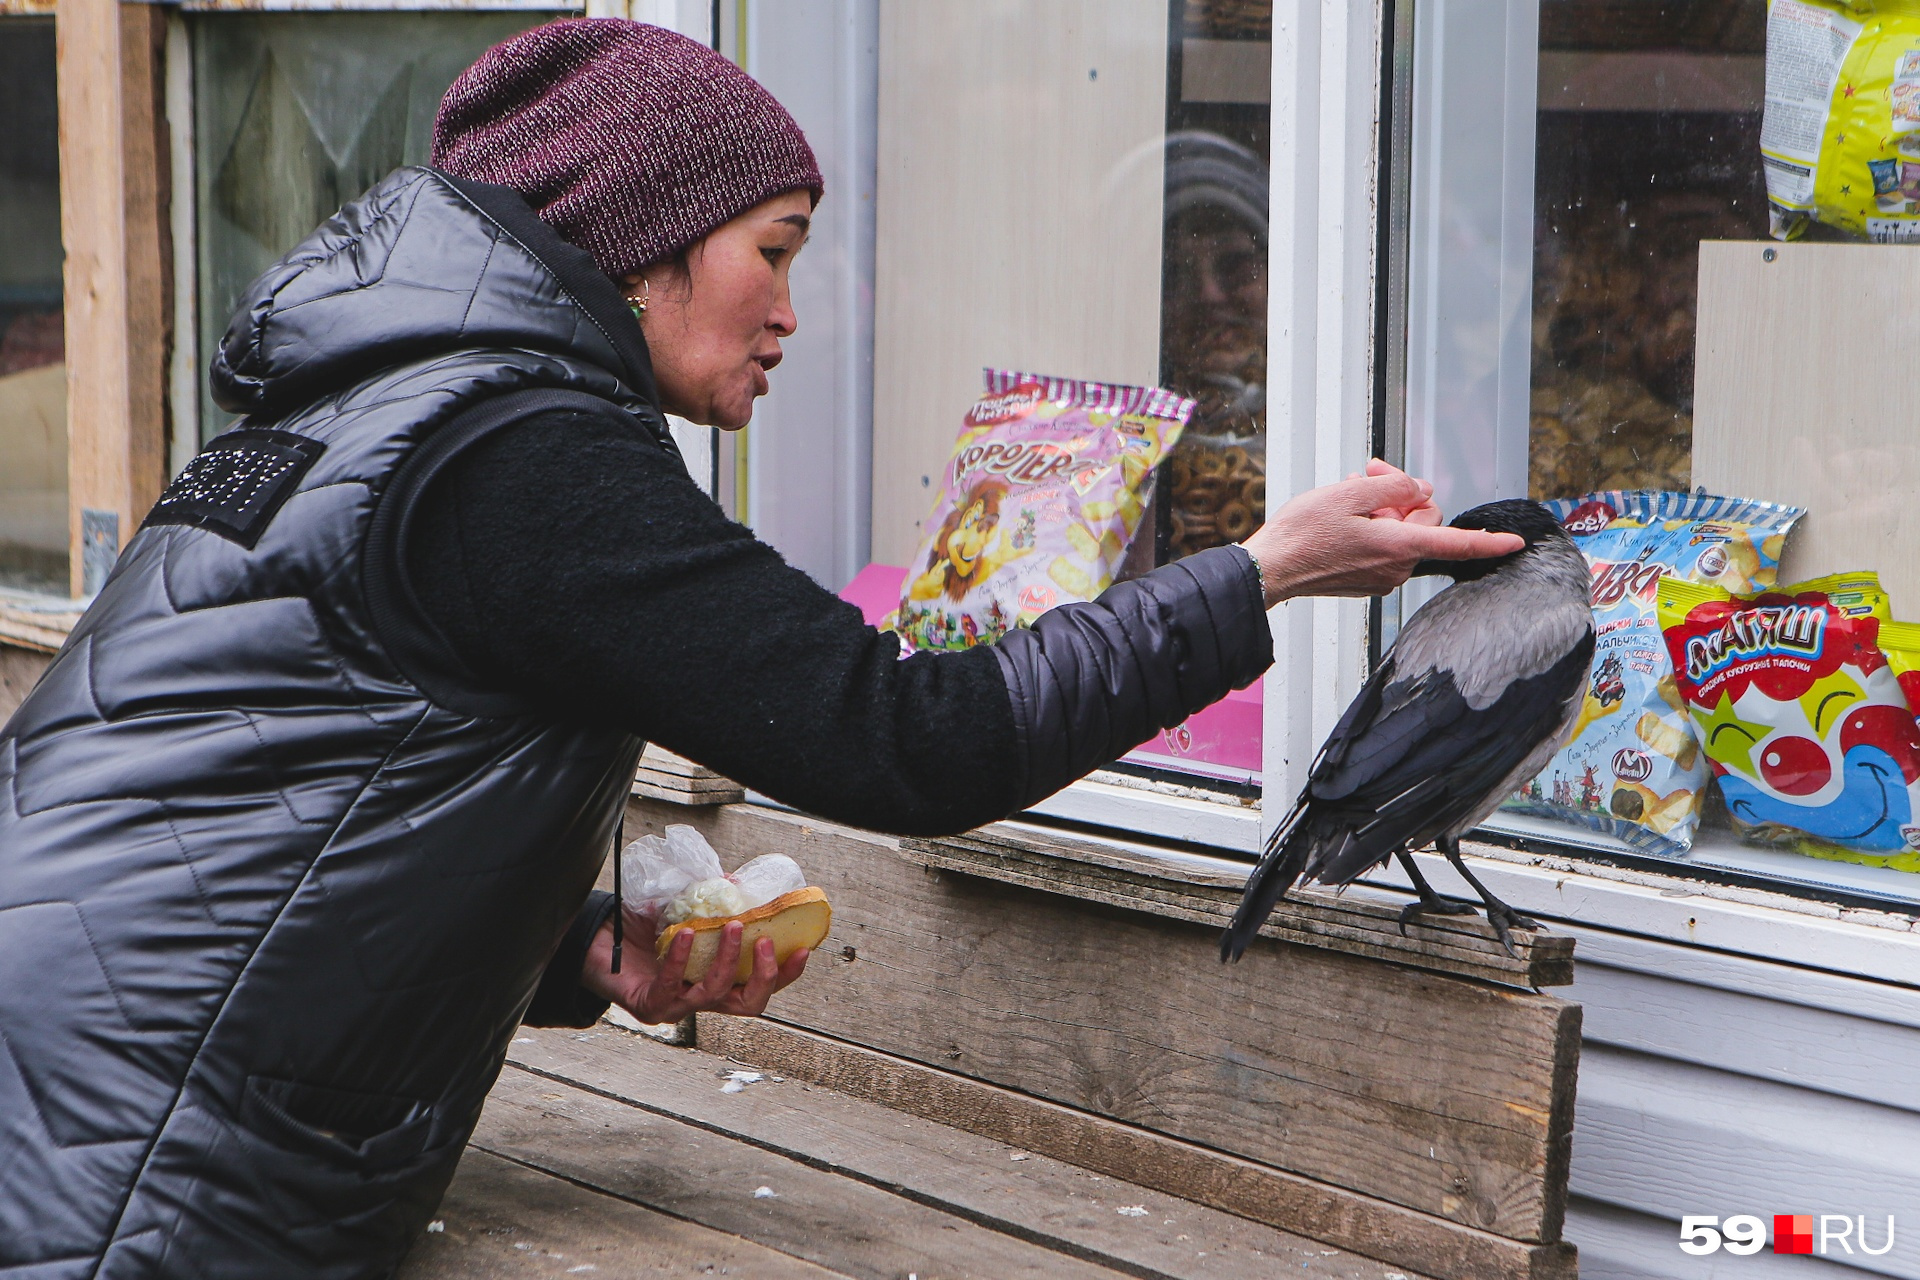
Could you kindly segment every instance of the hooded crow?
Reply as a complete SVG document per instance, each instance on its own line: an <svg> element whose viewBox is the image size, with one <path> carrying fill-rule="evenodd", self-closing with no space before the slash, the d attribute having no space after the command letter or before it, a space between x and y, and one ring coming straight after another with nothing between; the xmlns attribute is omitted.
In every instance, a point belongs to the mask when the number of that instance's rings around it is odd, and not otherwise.
<svg viewBox="0 0 1920 1280"><path fill-rule="evenodd" d="M1420 896L1402 912L1402 923L1420 913L1471 914L1473 906L1442 898L1427 884L1407 850L1433 843L1481 898L1497 935L1511 954L1510 927L1538 927L1492 895L1460 861L1457 841L1542 768L1572 735L1595 645L1587 564L1572 540L1540 504L1518 498L1477 506L1450 521L1453 527L1519 534L1526 545L1507 556L1486 560L1422 562L1414 572L1450 575L1455 581L1415 613L1321 748L1301 797L1270 839L1222 942L1222 960L1238 960L1281 896L1301 878L1344 885L1397 855Z"/></svg>

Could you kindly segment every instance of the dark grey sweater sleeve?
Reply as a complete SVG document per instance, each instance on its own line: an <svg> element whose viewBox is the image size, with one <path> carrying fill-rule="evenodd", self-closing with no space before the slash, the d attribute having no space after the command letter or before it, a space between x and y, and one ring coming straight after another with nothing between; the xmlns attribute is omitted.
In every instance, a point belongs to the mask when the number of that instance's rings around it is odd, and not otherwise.
<svg viewBox="0 0 1920 1280"><path fill-rule="evenodd" d="M531 698L557 716L616 725L694 759L778 800L834 820L908 835L963 831L1019 810L1248 682L1269 664L1271 649L1256 576L1244 551L1213 550L1114 588L1092 603L1063 606L994 647L900 658L897 638L867 626L856 608L826 591L725 515L692 482L681 463L644 433L596 416L558 413L521 422L471 446L421 498L414 544L402 550L422 605L468 666L490 684Z"/></svg>

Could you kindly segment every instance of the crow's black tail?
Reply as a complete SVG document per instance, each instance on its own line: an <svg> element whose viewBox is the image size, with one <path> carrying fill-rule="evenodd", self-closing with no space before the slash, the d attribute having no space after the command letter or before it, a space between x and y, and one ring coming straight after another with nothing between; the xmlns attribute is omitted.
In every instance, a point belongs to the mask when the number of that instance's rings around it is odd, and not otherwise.
<svg viewBox="0 0 1920 1280"><path fill-rule="evenodd" d="M1268 840L1262 859L1249 877L1242 901L1222 938L1221 953L1223 962L1236 962L1256 935L1283 894L1297 882L1305 868L1313 845L1311 824L1304 820L1307 803L1304 795L1294 809Z"/></svg>

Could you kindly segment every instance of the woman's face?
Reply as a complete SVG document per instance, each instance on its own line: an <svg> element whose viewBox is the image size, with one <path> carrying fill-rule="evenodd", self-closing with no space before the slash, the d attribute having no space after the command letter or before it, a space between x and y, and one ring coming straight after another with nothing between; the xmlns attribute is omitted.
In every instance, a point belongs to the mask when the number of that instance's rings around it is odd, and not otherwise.
<svg viewBox="0 0 1920 1280"><path fill-rule="evenodd" d="M639 299L646 278L647 309L640 320L650 349L664 409L689 421L731 430L747 425L757 398L768 392L768 372L782 360L781 339L794 333L797 322L790 301L789 272L793 259L807 238L812 204L810 193L800 189L774 197L719 227L686 253L686 273L656 269L626 278L628 296Z"/></svg>

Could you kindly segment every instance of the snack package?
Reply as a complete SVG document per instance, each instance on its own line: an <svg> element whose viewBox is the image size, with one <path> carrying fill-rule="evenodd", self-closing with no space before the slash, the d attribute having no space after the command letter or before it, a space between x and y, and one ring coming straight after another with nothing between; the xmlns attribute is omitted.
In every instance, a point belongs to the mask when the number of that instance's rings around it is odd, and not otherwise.
<svg viewBox="0 0 1920 1280"><path fill-rule="evenodd" d="M1734 828L1751 841L1819 856L1920 870L1920 825L1920 726L1878 640L1886 610L1884 595L1851 604L1836 601L1831 579L1741 598L1702 584L1674 581L1663 584L1659 595L1665 638L1680 687Z"/></svg>
<svg viewBox="0 0 1920 1280"><path fill-rule="evenodd" d="M1110 585L1142 518L1154 468L1178 440L1195 402L1162 389L1074 381L989 368L985 373L986 394L972 407L943 475L939 498L926 527L930 534L910 565L894 629L914 648L961 649L992 641L1062 602L1090 600Z"/></svg>
<svg viewBox="0 0 1920 1280"><path fill-rule="evenodd" d="M646 836L629 844L621 853L622 897L628 910L656 920L662 929L691 919L733 917L807 886L803 874L793 859L777 854L763 855L744 864L731 875L725 873L714 849L694 827L670 824L662 836Z"/></svg>
<svg viewBox="0 0 1920 1280"><path fill-rule="evenodd" d="M1900 684L1908 705L1920 715L1920 624L1895 621L1882 622L1879 635L1881 649Z"/></svg>
<svg viewBox="0 0 1920 1280"><path fill-rule="evenodd" d="M1758 501L1662 491L1608 491L1544 504L1562 523L1590 562L1596 639L1594 662L1572 739L1526 789L1503 806L1512 811L1576 822L1650 853L1678 856L1690 849L1710 771L1693 736L1661 632L1656 597L1663 579L1680 577L1744 593L1773 585L1786 535L1803 510Z"/></svg>
<svg viewBox="0 0 1920 1280"><path fill-rule="evenodd" d="M1794 240L1815 220L1880 243L1920 240L1920 3L1907 0L1769 0L1766 38L1765 105L1760 143L1774 236Z"/></svg>

